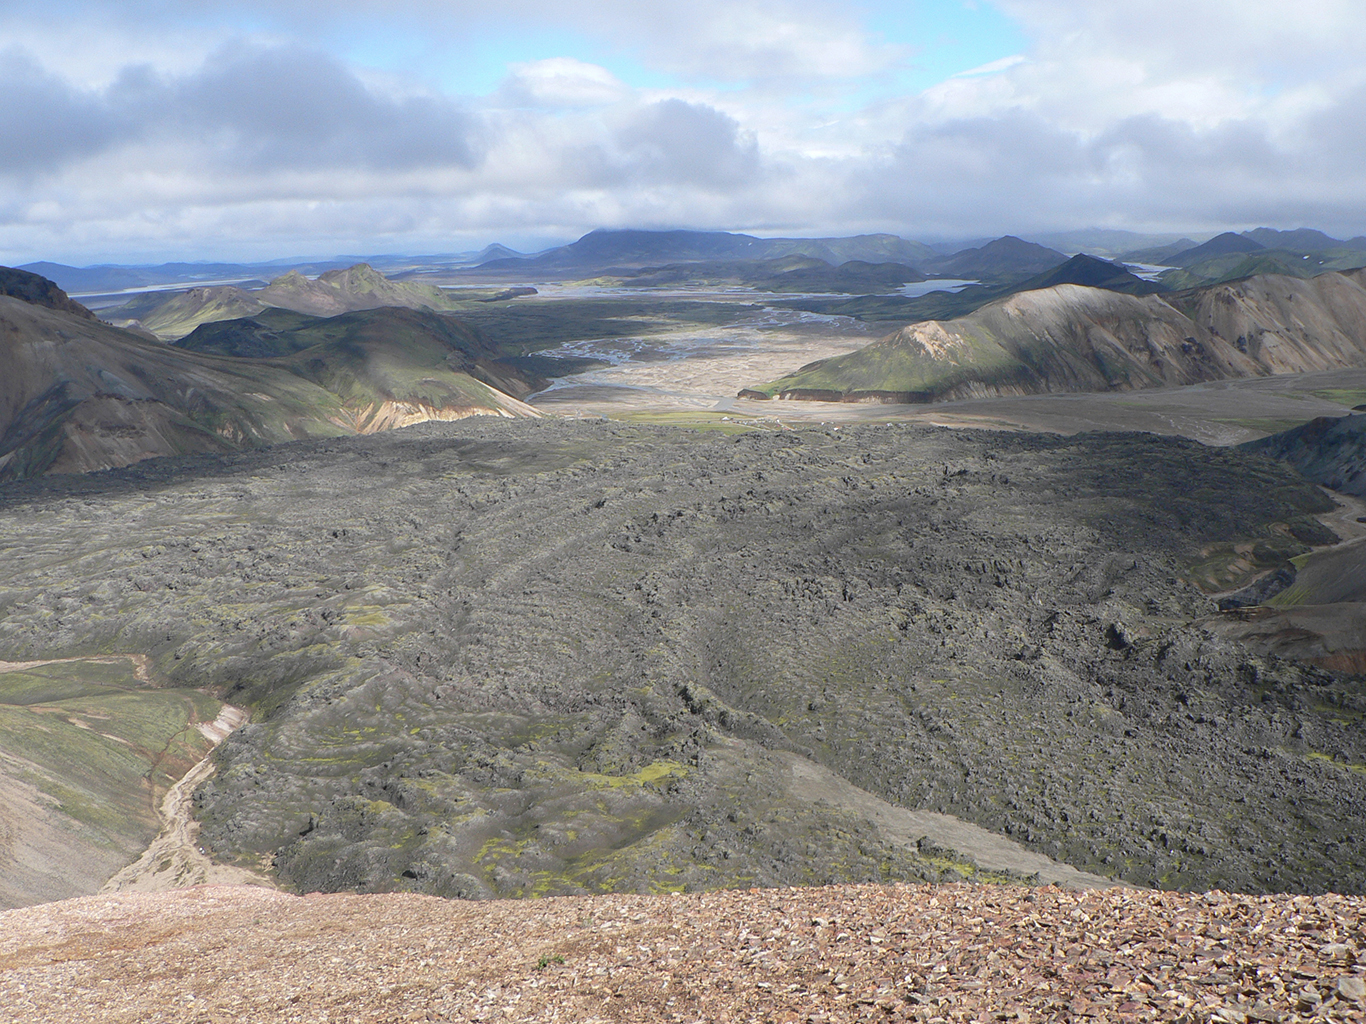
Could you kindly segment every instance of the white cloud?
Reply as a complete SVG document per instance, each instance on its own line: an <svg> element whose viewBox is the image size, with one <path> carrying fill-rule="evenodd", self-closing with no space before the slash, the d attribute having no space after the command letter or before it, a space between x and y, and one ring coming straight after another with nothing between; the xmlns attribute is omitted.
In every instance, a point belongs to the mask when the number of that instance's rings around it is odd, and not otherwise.
<svg viewBox="0 0 1366 1024"><path fill-rule="evenodd" d="M509 75L496 99L514 106L529 106L556 109L591 107L620 102L629 98L630 90L606 68L571 58L564 57L512 64Z"/></svg>
<svg viewBox="0 0 1366 1024"><path fill-rule="evenodd" d="M952 78L967 78L998 73L1025 62L1027 58L1020 54L1016 54L957 73Z"/></svg>
<svg viewBox="0 0 1366 1024"><path fill-rule="evenodd" d="M0 259L107 257L123 250L182 254L410 250L524 235L572 235L596 226L666 225L819 232L891 230L910 235L968 235L1100 225L1191 231L1308 224L1340 233L1366 232L1366 5L1357 0L1302 0L1290 11L1281 0L1151 0L1140 10L1117 0L998 0L1034 42L1026 51L955 76L918 95L888 91L907 52L865 28L858 8L816 0L704 0L691 6L622 0L580 5L508 0L495 11L469 0L337 0L322 32L311 3L204 1L191 19L171 0L95 4L54 0L70 28L39 31L33 6L0 0L0 38L43 41L0 53ZM387 29L408 20L457 56L467 34L496 20L577 33L646 69L649 89L599 63L568 54L513 62L504 83L488 97L452 97L430 84L440 76L361 67L344 57L336 36L382 20Z"/></svg>

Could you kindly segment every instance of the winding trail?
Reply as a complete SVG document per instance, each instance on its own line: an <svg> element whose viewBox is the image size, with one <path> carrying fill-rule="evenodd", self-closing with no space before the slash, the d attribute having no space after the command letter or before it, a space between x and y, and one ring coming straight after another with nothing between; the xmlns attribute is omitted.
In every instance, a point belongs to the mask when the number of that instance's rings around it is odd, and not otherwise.
<svg viewBox="0 0 1366 1024"><path fill-rule="evenodd" d="M113 664L126 660L132 663L135 677L141 684L150 685L151 681L149 669L150 659L145 654L121 654L101 656L84 656L17 662L0 661L0 673L18 672L49 665L82 662L100 664Z"/></svg>
<svg viewBox="0 0 1366 1024"><path fill-rule="evenodd" d="M140 892L162 891L204 884L258 885L273 888L273 883L263 876L246 869L213 863L197 845L198 827L192 816L192 796L195 789L212 775L216 767L212 759L213 749L249 718L243 709L224 704L213 723L198 723L197 728L213 745L208 754L167 791L159 810L163 828L137 861L115 874L101 889L102 893L135 891Z"/></svg>

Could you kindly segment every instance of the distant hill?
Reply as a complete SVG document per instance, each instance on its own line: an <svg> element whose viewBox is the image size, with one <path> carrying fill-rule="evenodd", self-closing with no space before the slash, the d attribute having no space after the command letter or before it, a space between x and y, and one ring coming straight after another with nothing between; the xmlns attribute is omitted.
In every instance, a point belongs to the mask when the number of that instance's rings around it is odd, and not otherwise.
<svg viewBox="0 0 1366 1024"><path fill-rule="evenodd" d="M1339 249L1310 253L1273 249L1259 249L1248 252L1236 252L1208 257L1162 273L1158 279L1168 288L1180 290L1239 280L1260 275L1277 275L1307 278L1330 272L1351 270L1366 266L1366 250Z"/></svg>
<svg viewBox="0 0 1366 1024"><path fill-rule="evenodd" d="M923 273L901 263L872 263L853 259L836 266L822 259L792 254L777 259L753 260L713 260L671 264L660 267L648 267L632 272L623 272L620 282L622 286L643 288L725 286L741 285L775 292L840 292L859 294L890 292L907 283L927 280Z"/></svg>
<svg viewBox="0 0 1366 1024"><path fill-rule="evenodd" d="M451 309L455 303L437 286L404 281L393 281L369 265L363 264L328 270L314 280L295 270L274 279L262 290L250 292L234 286L194 288L187 292L143 295L122 306L104 311L108 320L126 326L140 325L166 341L183 337L203 323L252 316L271 306L319 316L331 316L355 310L388 307Z"/></svg>
<svg viewBox="0 0 1366 1024"><path fill-rule="evenodd" d="M1004 236L981 247L963 250L929 264L928 268L938 276L974 279L1003 280L1027 278L1050 270L1066 262L1068 258L1055 250L1011 236Z"/></svg>
<svg viewBox="0 0 1366 1024"><path fill-rule="evenodd" d="M1197 242L1171 234L1148 234L1116 229L1091 228L1086 229L1030 235L1025 239L1059 251L1076 253L1083 252L1115 259L1127 259L1126 254L1139 250L1161 248L1176 244L1175 252L1193 246Z"/></svg>
<svg viewBox="0 0 1366 1024"><path fill-rule="evenodd" d="M485 263L495 259L524 258L524 254L498 243L494 243L487 246L473 258L473 262L477 264Z"/></svg>
<svg viewBox="0 0 1366 1024"><path fill-rule="evenodd" d="M114 309L105 311L105 318L117 326L138 326L162 339L174 339L190 332L202 323L251 315L267 308L256 294L234 286L197 287L180 293L150 293Z"/></svg>
<svg viewBox="0 0 1366 1024"><path fill-rule="evenodd" d="M114 293L167 285L181 284L190 287L209 282L241 281L278 275L280 269L277 264L186 263L178 262L144 266L103 265L80 268L49 262L24 264L20 269L46 276L68 292L84 294ZM318 273L346 264L326 261L320 262L299 261L294 267L308 273Z"/></svg>
<svg viewBox="0 0 1366 1024"><path fill-rule="evenodd" d="M955 255L965 257L959 267L982 270L1016 267L1016 273L988 279L987 283L969 285L954 291L934 291L918 296L864 294L852 299L808 298L777 303L782 306L831 315L851 316L867 321L888 321L945 320L965 316L986 305L1020 292L1045 288L1064 283L1079 284L1142 295L1166 290L1165 284L1145 281L1120 266L1083 253L1068 259L1056 253L1046 257L1029 248L1022 248L998 239L1004 244L993 249L995 243ZM1024 267L1044 264L1047 269L1032 276L1019 277ZM988 252L986 259L973 268L967 260L978 260L982 252Z"/></svg>
<svg viewBox="0 0 1366 1024"><path fill-rule="evenodd" d="M877 263L894 262L917 266L939 256L925 245L886 234L863 235L844 238L765 238L728 232L631 230L598 229L572 243L531 257L492 260L482 264L478 270L533 274L556 272L587 274L612 270L625 270L687 262L729 260L769 260L792 256L806 256L837 265L854 260Z"/></svg>
<svg viewBox="0 0 1366 1024"><path fill-rule="evenodd" d="M1300 253L1312 253L1343 249L1366 250L1366 237L1360 237L1345 241L1336 239L1319 230L1306 228L1284 231L1267 228L1260 228L1245 232L1243 236L1259 243L1269 249L1277 249Z"/></svg>
<svg viewBox="0 0 1366 1024"><path fill-rule="evenodd" d="M1206 242L1170 256L1166 261L1169 266L1184 267L1213 257L1224 256L1235 253L1247 253L1265 249L1264 245L1250 238L1230 232L1225 232Z"/></svg>
<svg viewBox="0 0 1366 1024"><path fill-rule="evenodd" d="M1300 427L1241 445L1243 449L1259 452L1292 465L1309 479L1340 492L1366 498L1366 415L1348 415L1341 417L1319 417Z"/></svg>
<svg viewBox="0 0 1366 1024"><path fill-rule="evenodd" d="M186 351L240 358L267 359L323 386L353 403L360 399L367 407L389 401L440 408L459 403L469 387L453 387L449 374L460 374L520 399L547 384L504 361L478 331L455 318L420 309L382 308L354 311L324 319L278 309L265 311L258 317L206 324L173 344Z"/></svg>
<svg viewBox="0 0 1366 1024"><path fill-rule="evenodd" d="M328 271L313 280L295 271L274 280L256 296L262 303L321 316L330 316L349 311L387 306L416 308L449 309L453 305L445 293L437 286L406 282L393 282L369 265L362 263L347 268Z"/></svg>
<svg viewBox="0 0 1366 1024"><path fill-rule="evenodd" d="M495 379L526 394L536 383L488 353L477 355L478 337L469 331L464 346L403 321L410 311L395 311L396 326L341 335L335 346L314 346L307 362L248 360L205 355L141 338L87 316L5 295L0 303L0 481L54 472L82 472L121 466L153 456L226 451L301 438L374 431L428 419L449 419L478 414L539 415L486 380Z"/></svg>
<svg viewBox="0 0 1366 1024"><path fill-rule="evenodd" d="M1184 237L1176 241L1158 246L1124 252L1118 257L1122 262L1161 266L1172 266L1170 259L1174 256L1197 247L1199 243L1192 239Z"/></svg>
<svg viewBox="0 0 1366 1024"><path fill-rule="evenodd" d="M1024 282L1020 292L1053 287L1060 284L1075 284L1138 295L1152 294L1164 290L1163 286L1139 277L1120 265L1083 253L1075 256L1058 266Z"/></svg>
<svg viewBox="0 0 1366 1024"><path fill-rule="evenodd" d="M1138 296L1071 284L1020 292L957 320L915 323L849 355L812 363L781 379L743 391L744 396L846 401L925 402L967 397L1048 392L1123 390L1232 378L1366 365L1366 271L1312 278L1262 277L1170 296Z"/></svg>

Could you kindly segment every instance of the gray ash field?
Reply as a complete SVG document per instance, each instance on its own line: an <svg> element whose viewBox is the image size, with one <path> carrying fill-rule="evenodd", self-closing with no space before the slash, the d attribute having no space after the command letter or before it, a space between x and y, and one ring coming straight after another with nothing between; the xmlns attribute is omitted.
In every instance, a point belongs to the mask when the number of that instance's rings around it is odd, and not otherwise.
<svg viewBox="0 0 1366 1024"><path fill-rule="evenodd" d="M1241 647L1204 628L1214 605L1190 580L1211 549L1257 538L1294 553L1332 502L1289 470L1255 455L1145 434L1095 434L1067 438L873 425L725 434L591 421L500 422L482 419L228 455L148 462L106 474L14 484L0 495L0 646L12 659L143 652L162 686L211 687L255 716L221 748L219 773L195 796L204 845L220 858L272 869L295 890L410 890L457 897L987 876L949 850L893 843L851 808L793 795L792 758L808 758L892 803L954 814L1084 870L1147 886L1366 892L1366 687Z"/></svg>

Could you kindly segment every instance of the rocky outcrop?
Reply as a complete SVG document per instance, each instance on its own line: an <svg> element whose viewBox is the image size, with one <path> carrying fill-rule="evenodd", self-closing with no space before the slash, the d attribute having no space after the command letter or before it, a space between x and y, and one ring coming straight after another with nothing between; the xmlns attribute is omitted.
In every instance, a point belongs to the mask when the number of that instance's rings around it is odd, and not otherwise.
<svg viewBox="0 0 1366 1024"><path fill-rule="evenodd" d="M1350 415L1342 417L1320 417L1303 426L1242 445L1245 449L1258 452L1291 464L1305 476L1329 488L1358 497L1366 497L1366 415Z"/></svg>
<svg viewBox="0 0 1366 1024"><path fill-rule="evenodd" d="M28 303L56 310L87 320L97 319L93 313L83 305L69 298L67 294L52 281L39 275L8 267L0 267L0 295L18 299Z"/></svg>

